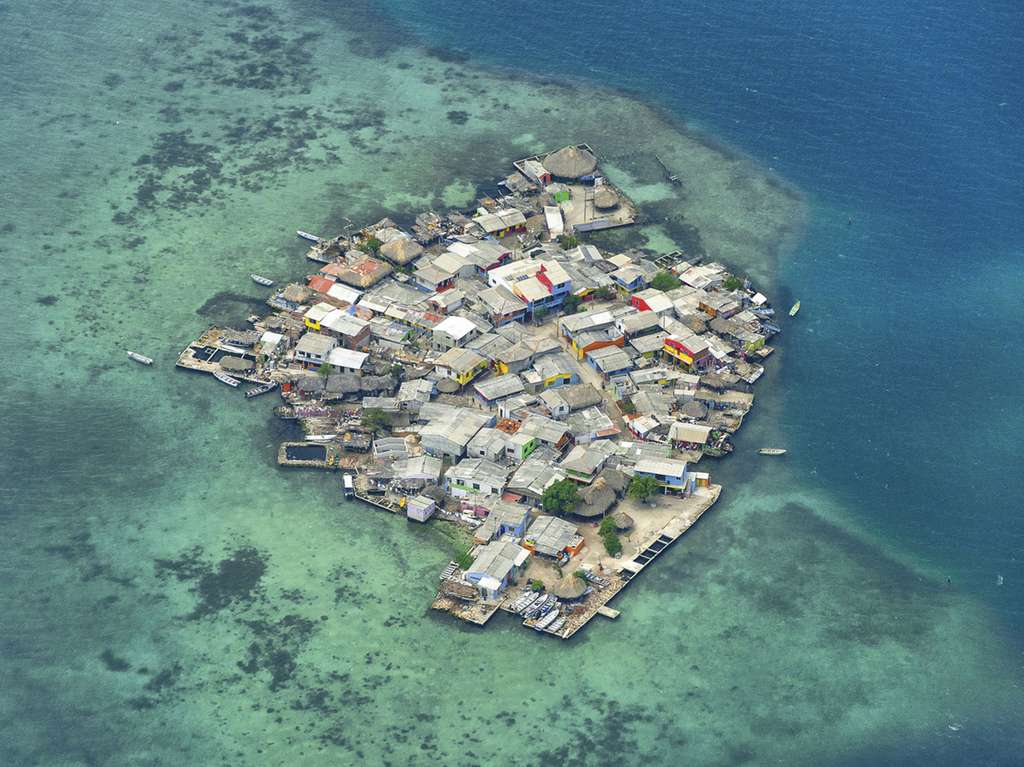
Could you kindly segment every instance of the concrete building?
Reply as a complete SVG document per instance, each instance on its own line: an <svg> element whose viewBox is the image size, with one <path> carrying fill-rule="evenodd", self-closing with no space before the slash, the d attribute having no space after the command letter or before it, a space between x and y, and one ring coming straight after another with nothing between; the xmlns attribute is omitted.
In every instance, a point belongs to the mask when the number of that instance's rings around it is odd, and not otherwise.
<svg viewBox="0 0 1024 767"><path fill-rule="evenodd" d="M497 602L507 588L517 582L521 574L525 569L529 560L530 552L512 541L504 540L495 540L477 549L474 561L464 573L465 580L477 587L480 596L484 601Z"/></svg>
<svg viewBox="0 0 1024 767"><path fill-rule="evenodd" d="M448 470L444 478L444 490L450 495L457 498L476 493L500 495L503 491L510 472L508 468L482 458L470 458L466 457Z"/></svg>
<svg viewBox="0 0 1024 767"><path fill-rule="evenodd" d="M330 351L337 347L336 339L314 332L307 332L299 339L294 351L295 361L306 367L318 367L327 362Z"/></svg>
<svg viewBox="0 0 1024 767"><path fill-rule="evenodd" d="M443 351L454 348L462 347L480 335L478 328L472 321L460 316L449 316L433 327L432 335L432 347L436 350Z"/></svg>

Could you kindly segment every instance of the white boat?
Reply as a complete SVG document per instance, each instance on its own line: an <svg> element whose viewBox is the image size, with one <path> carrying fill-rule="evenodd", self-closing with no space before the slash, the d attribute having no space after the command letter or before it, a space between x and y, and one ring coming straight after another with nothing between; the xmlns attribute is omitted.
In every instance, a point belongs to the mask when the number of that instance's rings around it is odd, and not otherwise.
<svg viewBox="0 0 1024 767"><path fill-rule="evenodd" d="M249 390L245 393L245 398L250 399L272 391L277 388L278 384L275 380L274 381L262 384Z"/></svg>
<svg viewBox="0 0 1024 767"><path fill-rule="evenodd" d="M542 631L552 624L557 620L559 613L557 609L553 609L534 624L533 628L537 631Z"/></svg>
<svg viewBox="0 0 1024 767"><path fill-rule="evenodd" d="M797 300L795 304L791 308L789 312L789 317L795 317L800 310L801 306L800 300Z"/></svg>
<svg viewBox="0 0 1024 767"><path fill-rule="evenodd" d="M297 236L301 238L312 242L317 243L321 242L321 238L317 236L302 230L297 230Z"/></svg>
<svg viewBox="0 0 1024 767"><path fill-rule="evenodd" d="M132 351L127 351L127 356L131 359L144 365L152 365L154 361L153 359Z"/></svg>
<svg viewBox="0 0 1024 767"><path fill-rule="evenodd" d="M250 274L251 279L258 284L266 287L270 287L274 284L273 280L254 273Z"/></svg>
<svg viewBox="0 0 1024 767"><path fill-rule="evenodd" d="M239 380L219 370L213 372L214 377L221 382L234 388L235 387L239 386L240 382Z"/></svg>
<svg viewBox="0 0 1024 767"><path fill-rule="evenodd" d="M761 448L758 452L762 455L773 456L777 456L785 454L787 452L786 449L780 448Z"/></svg>

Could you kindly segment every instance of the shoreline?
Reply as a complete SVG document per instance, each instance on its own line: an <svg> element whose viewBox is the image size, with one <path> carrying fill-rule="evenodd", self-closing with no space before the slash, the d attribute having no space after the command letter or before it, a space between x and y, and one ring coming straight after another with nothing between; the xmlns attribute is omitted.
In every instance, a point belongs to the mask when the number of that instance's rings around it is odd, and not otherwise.
<svg viewBox="0 0 1024 767"><path fill-rule="evenodd" d="M213 375L233 387L245 380L282 393L277 416L298 421L307 438L280 443L278 465L343 471L345 496L423 523L436 516L461 526L474 542L446 567L434 606L480 626L501 609L521 614L527 626L568 640L717 500L722 488L693 467L703 457L723 457L753 404L752 386L766 372L762 364L774 350L765 342L781 331L768 298L718 263L676 250L651 259L649 251L604 252L587 242L589 234L637 227L643 209L607 179L589 145L579 144L521 159L499 184L504 196L479 198L476 210L421 211L407 232L389 218L330 238L297 233L313 243L306 254L317 273L272 292L270 316L250 315L251 330L211 327L180 354L176 366ZM671 517L625 501L670 494ZM641 543L623 545L615 530L635 531ZM525 578L541 597L514 588Z"/></svg>

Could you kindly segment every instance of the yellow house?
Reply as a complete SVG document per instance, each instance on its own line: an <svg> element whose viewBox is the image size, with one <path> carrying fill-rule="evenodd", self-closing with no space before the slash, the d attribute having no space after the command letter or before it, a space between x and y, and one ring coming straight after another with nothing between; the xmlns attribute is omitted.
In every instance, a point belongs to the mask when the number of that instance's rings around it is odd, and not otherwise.
<svg viewBox="0 0 1024 767"><path fill-rule="evenodd" d="M321 320L336 308L330 304L324 302L320 302L312 306L304 315L304 323L307 328L318 332L321 328Z"/></svg>
<svg viewBox="0 0 1024 767"><path fill-rule="evenodd" d="M486 358L471 350L455 347L442 354L435 362L435 370L438 374L456 381L461 385L465 385L489 366Z"/></svg>

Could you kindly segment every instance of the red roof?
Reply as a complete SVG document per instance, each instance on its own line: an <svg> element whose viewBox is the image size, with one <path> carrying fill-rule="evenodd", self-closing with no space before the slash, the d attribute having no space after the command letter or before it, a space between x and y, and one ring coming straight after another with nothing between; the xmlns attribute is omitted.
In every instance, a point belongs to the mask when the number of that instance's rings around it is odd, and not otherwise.
<svg viewBox="0 0 1024 767"><path fill-rule="evenodd" d="M308 283L308 287L315 291L326 294L331 287L335 285L335 282L319 275L310 277Z"/></svg>
<svg viewBox="0 0 1024 767"><path fill-rule="evenodd" d="M346 264L339 262L333 262L323 266L320 270L321 275L335 276L336 277L348 272L348 268Z"/></svg>

